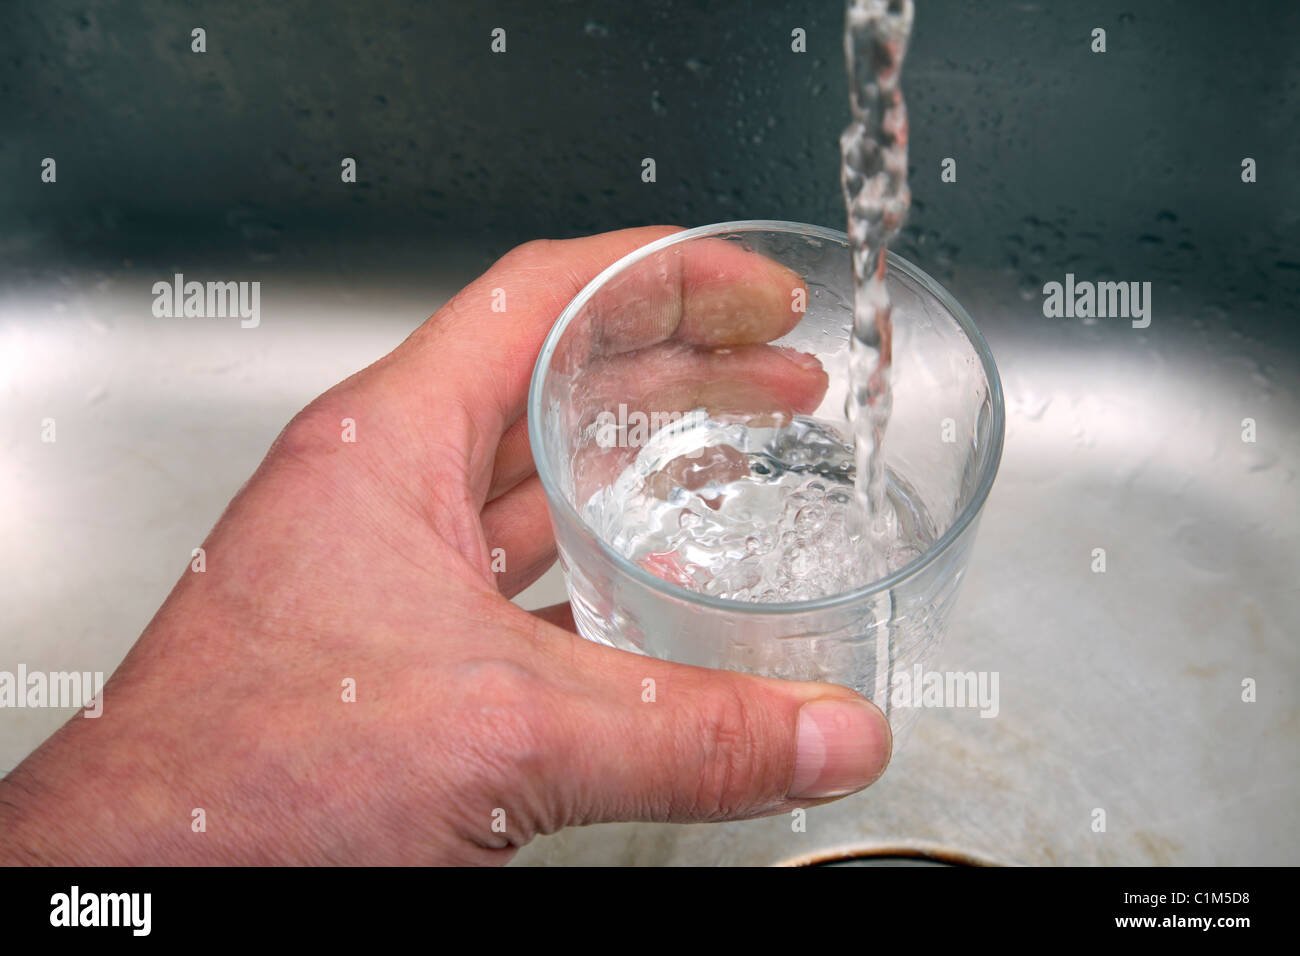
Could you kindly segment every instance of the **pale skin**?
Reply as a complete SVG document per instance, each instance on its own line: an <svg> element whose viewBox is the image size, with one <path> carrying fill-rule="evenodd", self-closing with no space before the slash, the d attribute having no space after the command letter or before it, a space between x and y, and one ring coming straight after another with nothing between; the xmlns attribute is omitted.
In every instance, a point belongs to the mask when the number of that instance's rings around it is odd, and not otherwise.
<svg viewBox="0 0 1300 956"><path fill-rule="evenodd" d="M776 680L683 666L591 644L574 634L567 604L529 614L509 601L554 563L555 543L524 420L528 380L542 341L567 301L608 264L675 228L649 227L572 240L532 242L514 250L461 292L389 355L317 398L290 423L205 541L206 571L185 573L104 689L101 719L73 718L0 783L0 864L500 864L535 836L575 825L628 820L702 822L786 813L861 789L881 776L892 750L888 724L874 705L842 686ZM679 291L647 327L611 329L604 344L612 368L632 351L676 342L746 348L729 400L726 376L703 374L697 364L646 386L678 403L715 405L766 389L794 408L816 401L826 383L817 363L763 345L784 330L755 320L789 297L789 273L723 260L717 268L683 268ZM492 289L507 289L507 312L492 311ZM356 442L340 440L345 417L356 422ZM492 571L494 549L506 555L506 571ZM654 702L644 700L645 680L654 680Z"/></svg>

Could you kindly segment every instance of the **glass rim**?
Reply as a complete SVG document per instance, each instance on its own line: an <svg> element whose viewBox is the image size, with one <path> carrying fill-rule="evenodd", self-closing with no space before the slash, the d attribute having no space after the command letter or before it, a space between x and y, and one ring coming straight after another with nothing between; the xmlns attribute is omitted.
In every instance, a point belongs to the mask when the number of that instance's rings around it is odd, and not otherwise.
<svg viewBox="0 0 1300 956"><path fill-rule="evenodd" d="M887 252L887 264L917 283L947 310L975 350L989 386L992 420L990 453L982 468L974 495L941 536L919 556L897 570L855 589L807 601L766 603L724 598L694 592L649 573L614 550L581 516L556 485L545 456L540 424L542 387L551 359L566 329L600 287L632 265L661 250L686 241L728 233L770 231L814 236L848 246L847 233L815 225L779 220L738 220L684 229L654 241L623 256L594 277L564 308L544 341L533 370L527 404L528 431L532 453L549 505L589 532L615 567L640 583L672 599L721 610L756 615L805 613L849 605L888 591L920 573L953 545L981 512L999 468L1004 444L1005 410L1002 384L992 353L971 317L950 292L916 265L892 252Z"/></svg>

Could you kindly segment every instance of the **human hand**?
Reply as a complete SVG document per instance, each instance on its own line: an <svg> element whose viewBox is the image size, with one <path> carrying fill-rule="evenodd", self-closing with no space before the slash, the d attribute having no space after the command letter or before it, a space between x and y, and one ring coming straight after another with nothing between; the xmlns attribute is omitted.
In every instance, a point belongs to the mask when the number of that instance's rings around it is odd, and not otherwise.
<svg viewBox="0 0 1300 956"><path fill-rule="evenodd" d="M523 419L529 377L542 341L565 304L599 271L626 253L675 230L656 227L519 247L461 292L390 354L316 399L291 422L207 538L205 572L187 571L105 688L102 719L73 719L0 783L0 861L89 864L502 863L534 835L573 825L624 820L691 822L746 818L807 806L867 786L882 773L892 748L888 723L875 707L849 689L692 668L597 646L574 635L566 605L530 614L508 601L554 562L554 542ZM682 353L647 390L685 405L725 403L742 386L801 408L826 389L822 369L764 344L783 333L773 303L789 301L789 273L753 258L683 267L680 296L648 330L609 330L610 362L628 351L676 342L751 348L718 375L706 350ZM509 311L490 310L495 288L507 289ZM507 557L507 571L493 573L490 557L499 547ZM344 418L355 421L356 442L340 441ZM657 682L655 703L640 698L645 678ZM731 327L732 340L698 338Z"/></svg>

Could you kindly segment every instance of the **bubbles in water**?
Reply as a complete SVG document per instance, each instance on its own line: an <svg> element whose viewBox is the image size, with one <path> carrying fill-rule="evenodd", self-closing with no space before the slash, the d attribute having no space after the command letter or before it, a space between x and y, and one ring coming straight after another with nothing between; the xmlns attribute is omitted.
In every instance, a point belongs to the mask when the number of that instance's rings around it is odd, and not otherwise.
<svg viewBox="0 0 1300 956"><path fill-rule="evenodd" d="M809 600L851 590L902 566L923 552L936 535L931 520L901 477L890 474L883 516L888 527L885 537L873 533L853 494L852 448L830 425L797 417L783 426L754 427L708 420L688 429L664 430L656 434L612 484L597 491L582 509L584 517L617 552L654 574L692 590L725 598L764 602ZM697 464L728 465L709 482L699 484Z"/></svg>

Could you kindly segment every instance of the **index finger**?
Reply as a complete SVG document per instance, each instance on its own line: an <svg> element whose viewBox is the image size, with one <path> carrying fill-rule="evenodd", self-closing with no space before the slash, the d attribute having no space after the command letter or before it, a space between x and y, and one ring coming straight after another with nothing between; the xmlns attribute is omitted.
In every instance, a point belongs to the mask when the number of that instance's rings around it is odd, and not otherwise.
<svg viewBox="0 0 1300 956"><path fill-rule="evenodd" d="M389 358L372 369L414 428L439 426L438 416L449 402L470 418L468 460L472 481L490 478L498 438L523 416L532 369L545 338L566 305L600 272L632 251L681 230L667 225L624 230L576 239L532 241L506 255L421 326ZM613 297L603 302L612 327L608 333L583 322L565 340L565 350L581 363L594 349L627 350L675 335L702 347L723 347L728 342L761 342L779 338L801 318L791 307L794 288L805 288L801 276L729 241L692 241L685 254L644 260L658 268L627 273L633 305L615 309Z"/></svg>
<svg viewBox="0 0 1300 956"><path fill-rule="evenodd" d="M590 329L570 328L575 340L590 337L590 353L608 355L642 348L671 338L703 348L725 348L773 341L796 327L802 315L796 308L801 290L806 298L807 287L801 275L731 240L714 237L681 243L650 253L601 285L574 321L588 324Z"/></svg>

